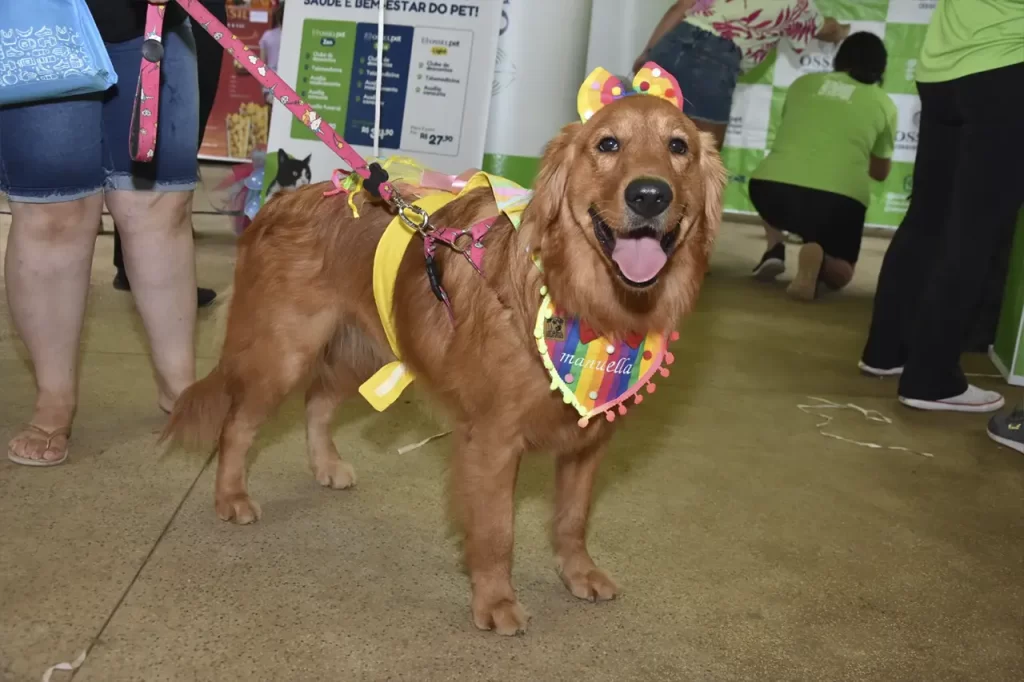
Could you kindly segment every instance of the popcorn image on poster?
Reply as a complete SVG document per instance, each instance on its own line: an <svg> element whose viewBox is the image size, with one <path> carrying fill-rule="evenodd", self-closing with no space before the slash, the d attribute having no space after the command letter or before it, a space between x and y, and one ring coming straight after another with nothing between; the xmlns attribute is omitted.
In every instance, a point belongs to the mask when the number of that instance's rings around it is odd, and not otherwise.
<svg viewBox="0 0 1024 682"><path fill-rule="evenodd" d="M921 107L919 98L913 95L895 94L890 94L890 97L897 106L898 114L898 120L893 161L914 163L916 156L919 136Z"/></svg>
<svg viewBox="0 0 1024 682"><path fill-rule="evenodd" d="M934 11L938 4L938 0L889 0L889 9L887 19L888 23L928 24Z"/></svg>

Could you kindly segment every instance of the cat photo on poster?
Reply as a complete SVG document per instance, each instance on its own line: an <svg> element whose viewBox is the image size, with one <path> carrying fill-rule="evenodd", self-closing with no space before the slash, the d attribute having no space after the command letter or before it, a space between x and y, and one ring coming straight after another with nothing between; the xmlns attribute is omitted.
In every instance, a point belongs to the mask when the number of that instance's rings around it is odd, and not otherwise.
<svg viewBox="0 0 1024 682"><path fill-rule="evenodd" d="M267 184L266 197L268 199L277 192L283 189L293 190L311 183L311 173L310 164L312 156L311 154L302 159L295 158L283 149L278 149L276 154L267 157L266 174L273 179Z"/></svg>

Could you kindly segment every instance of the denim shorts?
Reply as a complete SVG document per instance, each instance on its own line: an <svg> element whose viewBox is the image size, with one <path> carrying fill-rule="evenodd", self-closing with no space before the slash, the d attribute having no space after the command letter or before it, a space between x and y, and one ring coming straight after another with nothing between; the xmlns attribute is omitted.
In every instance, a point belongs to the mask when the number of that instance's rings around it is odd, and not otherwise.
<svg viewBox="0 0 1024 682"><path fill-rule="evenodd" d="M119 82L104 93L52 101L0 108L0 190L15 202L48 203L71 201L108 190L191 191L197 184L198 118L198 81L195 45L189 22L167 30L163 37L165 52L161 64L160 124L154 160L148 163L132 162L129 150L130 129L141 60L143 38L106 45Z"/></svg>
<svg viewBox="0 0 1024 682"><path fill-rule="evenodd" d="M678 81L684 97L684 111L690 118L724 125L729 122L733 96L741 70L742 52L732 41L715 35L685 22L679 24L659 41L650 51L649 58L674 76Z"/></svg>

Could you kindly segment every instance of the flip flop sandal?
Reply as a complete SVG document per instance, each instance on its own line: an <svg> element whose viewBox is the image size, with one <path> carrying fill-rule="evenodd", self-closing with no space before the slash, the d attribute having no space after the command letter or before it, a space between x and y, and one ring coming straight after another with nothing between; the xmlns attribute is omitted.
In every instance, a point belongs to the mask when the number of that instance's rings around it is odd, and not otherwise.
<svg viewBox="0 0 1024 682"><path fill-rule="evenodd" d="M28 440L37 442L45 440L44 452L50 449L53 440L59 437L70 438L70 427L61 427L50 432L31 424L27 424L18 435L23 436L28 436ZM8 460L21 465L39 467L49 467L59 465L65 462L68 457L68 448L65 447L63 456L55 460L33 459L17 455L9 446L8 451Z"/></svg>

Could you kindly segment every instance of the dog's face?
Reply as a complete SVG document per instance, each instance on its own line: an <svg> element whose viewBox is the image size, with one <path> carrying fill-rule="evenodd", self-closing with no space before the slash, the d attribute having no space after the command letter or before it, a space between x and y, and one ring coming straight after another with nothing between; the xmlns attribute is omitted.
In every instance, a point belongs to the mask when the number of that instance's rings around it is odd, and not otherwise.
<svg viewBox="0 0 1024 682"><path fill-rule="evenodd" d="M547 148L528 217L541 222L540 249L552 294L560 304L600 325L603 331L642 331L647 328L670 327L691 308L706 270L708 256L721 216L721 194L726 177L712 138L699 132L694 123L672 104L655 96L637 95L618 100L595 113L586 124L569 124Z"/></svg>

